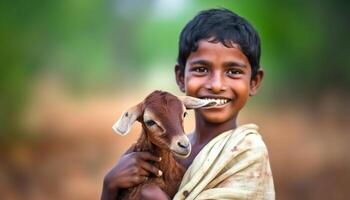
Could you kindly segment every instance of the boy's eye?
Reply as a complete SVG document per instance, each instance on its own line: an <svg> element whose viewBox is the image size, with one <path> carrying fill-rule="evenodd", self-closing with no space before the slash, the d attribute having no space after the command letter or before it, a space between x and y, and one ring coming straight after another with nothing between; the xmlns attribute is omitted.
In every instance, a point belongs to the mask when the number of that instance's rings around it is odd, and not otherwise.
<svg viewBox="0 0 350 200"><path fill-rule="evenodd" d="M227 72L227 74L232 76L237 75L243 74L244 73L240 70L236 69L229 69Z"/></svg>
<svg viewBox="0 0 350 200"><path fill-rule="evenodd" d="M194 67L193 70L194 72L201 73L207 73L208 71L209 70L205 67Z"/></svg>

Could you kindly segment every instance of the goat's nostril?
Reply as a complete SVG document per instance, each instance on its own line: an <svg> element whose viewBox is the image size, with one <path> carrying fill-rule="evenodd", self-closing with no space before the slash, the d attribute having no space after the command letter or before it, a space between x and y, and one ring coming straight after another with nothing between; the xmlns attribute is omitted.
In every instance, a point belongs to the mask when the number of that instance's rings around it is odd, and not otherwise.
<svg viewBox="0 0 350 200"><path fill-rule="evenodd" d="M186 148L190 145L187 143L183 143L179 142L177 143L179 147L180 146L182 148Z"/></svg>

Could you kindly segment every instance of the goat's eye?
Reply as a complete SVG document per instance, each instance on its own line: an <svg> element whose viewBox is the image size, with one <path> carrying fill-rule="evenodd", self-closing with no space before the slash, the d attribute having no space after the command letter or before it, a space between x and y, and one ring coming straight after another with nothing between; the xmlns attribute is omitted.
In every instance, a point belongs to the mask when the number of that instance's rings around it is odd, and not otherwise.
<svg viewBox="0 0 350 200"><path fill-rule="evenodd" d="M148 126L152 126L156 124L155 121L151 120L147 120L146 122L145 120L145 124Z"/></svg>
<svg viewBox="0 0 350 200"><path fill-rule="evenodd" d="M183 117L185 118L187 116L187 112L184 112Z"/></svg>

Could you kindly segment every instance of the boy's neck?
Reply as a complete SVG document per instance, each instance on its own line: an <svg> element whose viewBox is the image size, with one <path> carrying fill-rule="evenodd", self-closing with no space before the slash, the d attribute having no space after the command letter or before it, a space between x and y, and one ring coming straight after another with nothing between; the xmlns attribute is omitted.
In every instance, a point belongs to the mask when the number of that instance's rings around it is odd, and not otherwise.
<svg viewBox="0 0 350 200"><path fill-rule="evenodd" d="M207 143L212 139L218 135L224 132L229 130L234 129L237 127L236 120L236 118L233 119L229 121L219 124L217 124L209 123L201 119L196 118L196 126L194 132L194 137L195 143L200 144Z"/></svg>

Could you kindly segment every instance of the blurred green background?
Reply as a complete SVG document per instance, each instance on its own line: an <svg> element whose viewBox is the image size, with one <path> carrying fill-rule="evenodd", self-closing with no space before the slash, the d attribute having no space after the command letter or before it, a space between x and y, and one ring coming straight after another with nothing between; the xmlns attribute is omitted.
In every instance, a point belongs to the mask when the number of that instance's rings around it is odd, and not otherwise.
<svg viewBox="0 0 350 200"><path fill-rule="evenodd" d="M269 148L274 176L277 199L349 199L347 189L350 183L350 159L347 155L349 138L350 60L349 1L291 1L268 1L248 0L244 1L126 0L91 1L75 0L47 1L34 0L30 1L4 1L0 3L0 151L0 191L3 199L98 199L104 174L111 168L121 154L137 136L138 127L126 138L113 135L110 127L121 112L139 101L152 90L161 89L180 94L175 83L173 68L176 62L178 36L183 26L200 10L221 7L229 8L250 21L260 34L262 45L262 65L266 73L262 89L242 113L241 123L254 122L260 125L262 134ZM193 126L193 115L185 124L189 132Z"/></svg>

